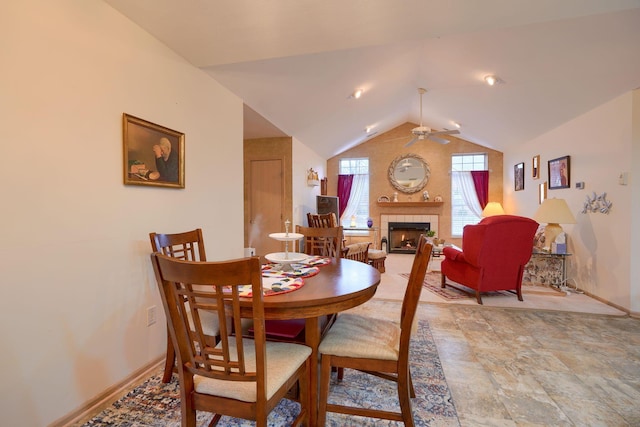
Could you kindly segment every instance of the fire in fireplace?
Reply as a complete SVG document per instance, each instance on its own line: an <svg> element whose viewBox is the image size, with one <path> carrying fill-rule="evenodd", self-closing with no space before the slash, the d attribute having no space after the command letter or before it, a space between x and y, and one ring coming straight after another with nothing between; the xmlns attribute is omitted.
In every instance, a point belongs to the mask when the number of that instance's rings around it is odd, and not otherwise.
<svg viewBox="0 0 640 427"><path fill-rule="evenodd" d="M405 222L388 222L389 250L390 253L404 253L415 254L417 247L417 243L420 236L430 230L430 223L426 222L419 223Z"/></svg>

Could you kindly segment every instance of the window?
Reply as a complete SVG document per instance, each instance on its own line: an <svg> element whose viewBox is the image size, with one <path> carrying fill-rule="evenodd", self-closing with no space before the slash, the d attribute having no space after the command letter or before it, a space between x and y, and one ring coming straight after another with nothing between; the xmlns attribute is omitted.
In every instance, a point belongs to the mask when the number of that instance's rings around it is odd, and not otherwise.
<svg viewBox="0 0 640 427"><path fill-rule="evenodd" d="M348 211L347 209L341 220L341 224L345 229L351 226L351 215L355 216L356 226L364 228L369 217L369 158L346 158L339 161L339 174L343 175L347 174L351 174L355 175L350 197Z"/></svg>
<svg viewBox="0 0 640 427"><path fill-rule="evenodd" d="M452 187L451 202L452 206L451 217L451 233L453 237L461 237L465 225L478 223L481 218L477 217L467 206L461 194L461 189L457 187L456 183L452 179ZM460 154L452 155L452 171L464 171L487 170L487 153L477 153L475 154Z"/></svg>

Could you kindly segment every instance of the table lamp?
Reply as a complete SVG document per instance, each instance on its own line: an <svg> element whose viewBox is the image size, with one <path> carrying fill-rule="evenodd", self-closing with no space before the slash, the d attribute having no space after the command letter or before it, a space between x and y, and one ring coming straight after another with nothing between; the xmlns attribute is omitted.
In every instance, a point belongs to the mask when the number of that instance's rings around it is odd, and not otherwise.
<svg viewBox="0 0 640 427"><path fill-rule="evenodd" d="M568 224L575 224L576 221L567 204L564 199L548 198L542 203L533 218L540 223L547 223L544 231L545 243L545 247L551 247L551 245L559 234L563 231L559 223Z"/></svg>
<svg viewBox="0 0 640 427"><path fill-rule="evenodd" d="M482 212L482 217L488 217L498 215L504 215L505 213L500 203L498 202L489 202L485 207Z"/></svg>

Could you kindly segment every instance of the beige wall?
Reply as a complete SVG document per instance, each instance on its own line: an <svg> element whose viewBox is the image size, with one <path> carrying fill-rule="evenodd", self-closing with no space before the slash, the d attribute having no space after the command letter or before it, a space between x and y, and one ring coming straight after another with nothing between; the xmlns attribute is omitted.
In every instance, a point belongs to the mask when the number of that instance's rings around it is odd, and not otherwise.
<svg viewBox="0 0 640 427"><path fill-rule="evenodd" d="M632 254L637 254L640 240L638 233L639 216L635 214L640 194L634 186L633 176L638 177L640 173L640 162L634 161L640 151L640 115L636 112L640 107L639 89L614 99L526 143L515 145L505 156L505 210L532 218L538 208L538 184L548 180L547 161L566 155L571 155L570 170L571 188L552 190L548 191L548 197L564 198L576 218L576 224L561 224L568 236L568 248L572 255L569 260L568 274L571 286L575 285L598 298L635 313L640 313L640 278L637 265ZM613 205L609 214L581 212L587 196L595 193L599 195L604 192ZM513 165L524 161L526 166L524 191L515 192L506 184L513 181ZM541 178L535 181L530 178L530 160L537 155L541 155ZM628 172L629 180L627 185L619 185L619 174ZM575 182L585 182L585 189L575 189Z"/></svg>
<svg viewBox="0 0 640 427"><path fill-rule="evenodd" d="M166 325L149 257L149 232L174 232L202 227L208 256L211 260L243 256L242 100L101 1L35 0L2 2L1 11L0 124L4 134L0 161L1 199L0 256L3 295L0 299L0 334L2 346L0 415L4 426L45 426L63 417L165 354ZM122 116L125 112L185 133L185 189L123 186L122 147ZM146 308L157 306L157 323L146 326Z"/></svg>
<svg viewBox="0 0 640 427"><path fill-rule="evenodd" d="M376 227L380 225L380 214L396 215L401 214L418 214L439 215L440 238L444 238L449 242L459 244L461 239L451 237L451 208L450 199L451 187L450 183L451 155L458 153L487 153L489 158L489 200L502 202L503 186L503 156L501 152L486 148L452 136L447 137L451 142L445 145L430 141L419 141L409 147L404 146L411 138L411 129L418 126L412 123L406 123L327 160L328 195L337 195L338 166L340 158L368 157L370 162L370 214ZM429 193L431 200L437 195L441 195L445 203L440 207L405 207L401 208L379 207L377 203L378 196L385 195L391 198L395 190L388 180L388 167L397 156L413 153L425 159L431 169L431 176L425 188ZM422 201L422 191L411 194L398 193L398 201Z"/></svg>

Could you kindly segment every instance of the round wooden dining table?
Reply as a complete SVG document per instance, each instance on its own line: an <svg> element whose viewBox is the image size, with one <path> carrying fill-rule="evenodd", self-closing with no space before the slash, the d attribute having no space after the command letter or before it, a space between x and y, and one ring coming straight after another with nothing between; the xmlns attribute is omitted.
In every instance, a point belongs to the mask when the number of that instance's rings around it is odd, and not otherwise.
<svg viewBox="0 0 640 427"><path fill-rule="evenodd" d="M291 292L263 297L265 320L305 319L305 342L312 350L312 360L319 360L318 347L322 337L322 325L320 319L327 315L331 315L361 305L373 297L380 282L380 274L378 270L365 263L347 259L337 258L332 260L329 264L319 267L320 271L317 275L304 279L304 285L300 288ZM311 411L310 424L316 426L318 399L318 378L319 372L317 363L312 363L310 373L310 391L311 401L315 409ZM248 318L251 316L251 302L249 299L246 304Z"/></svg>

